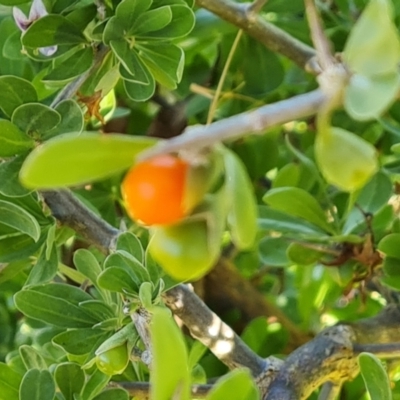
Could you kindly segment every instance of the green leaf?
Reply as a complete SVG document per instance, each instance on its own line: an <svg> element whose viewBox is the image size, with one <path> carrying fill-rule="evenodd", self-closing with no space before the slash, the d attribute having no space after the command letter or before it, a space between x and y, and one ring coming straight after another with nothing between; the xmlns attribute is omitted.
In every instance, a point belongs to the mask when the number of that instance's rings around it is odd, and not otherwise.
<svg viewBox="0 0 400 400"><path fill-rule="evenodd" d="M74 264L77 270L88 278L92 284L95 284L99 275L100 275L103 270L96 258L89 250L85 249L79 249L74 253L73 260Z"/></svg>
<svg viewBox="0 0 400 400"><path fill-rule="evenodd" d="M61 333L55 336L52 341L58 345L64 348L65 351L71 354L78 355L84 355L90 353L93 349L97 349L99 345L105 341L109 337L110 333L101 329L89 328L85 328L81 329L71 329Z"/></svg>
<svg viewBox="0 0 400 400"><path fill-rule="evenodd" d="M146 75L146 79L148 83L144 84L143 83L134 81L136 78L131 79L132 75L130 75L126 72L125 72L124 68L120 69L121 75L123 79L123 83L126 93L130 99L140 102L145 101L152 97L155 92L156 87L154 78L152 74L148 71L147 67L142 70Z"/></svg>
<svg viewBox="0 0 400 400"><path fill-rule="evenodd" d="M83 113L81 108L76 101L69 99L71 100L65 100L61 102L57 105L55 109L61 116L61 120L59 124L53 129L49 131L44 135L44 139L48 139L55 136L66 133L72 132L76 132L80 133L83 129L84 125L84 118Z"/></svg>
<svg viewBox="0 0 400 400"><path fill-rule="evenodd" d="M136 343L136 342L139 337L138 333L134 324L131 322L115 333L101 344L96 350L95 354L98 355L108 351L117 347L123 346L128 342L132 343Z"/></svg>
<svg viewBox="0 0 400 400"><path fill-rule="evenodd" d="M400 233L392 233L394 234L389 234L384 237L383 238L379 243L378 246L378 250L383 253L388 257L395 258L400 260Z"/></svg>
<svg viewBox="0 0 400 400"><path fill-rule="evenodd" d="M105 390L101 393L92 399L95 400L129 400L129 396L127 391L121 388L111 388Z"/></svg>
<svg viewBox="0 0 400 400"><path fill-rule="evenodd" d="M51 248L50 256L48 259L46 254L48 247L44 246L40 255L36 263L33 267L29 275L25 286L37 285L51 281L56 275L58 271L58 266L59 262L57 250L56 246L52 245Z"/></svg>
<svg viewBox="0 0 400 400"><path fill-rule="evenodd" d="M56 127L61 120L61 115L50 107L40 103L27 103L29 104L24 104L15 109L12 115L12 122L24 132L31 135L42 134Z"/></svg>
<svg viewBox="0 0 400 400"><path fill-rule="evenodd" d="M371 400L392 400L392 394L390 386L390 382L387 373L383 367L381 362L375 355L368 353L361 353L358 357L358 361L363 379Z"/></svg>
<svg viewBox="0 0 400 400"><path fill-rule="evenodd" d="M267 237L260 240L259 245L260 260L266 265L277 266L286 266L290 264L290 262L287 256L287 249L291 243L287 238L281 237Z"/></svg>
<svg viewBox="0 0 400 400"><path fill-rule="evenodd" d="M19 400L19 387L22 379L21 375L16 372L7 365L1 362L0 363L0 396L1 400Z"/></svg>
<svg viewBox="0 0 400 400"><path fill-rule="evenodd" d="M56 387L52 376L50 372L46 370L31 369L25 374L21 383L20 392L20 400L53 400L56 392Z"/></svg>
<svg viewBox="0 0 400 400"><path fill-rule="evenodd" d="M25 103L33 102L37 101L37 96L36 91L32 84L28 81L24 79L18 77L12 76L0 76L0 107L5 114L10 117L15 109L21 105Z"/></svg>
<svg viewBox="0 0 400 400"><path fill-rule="evenodd" d="M54 377L58 387L63 395L65 400L75 400L77 395L80 393L85 381L85 375L80 365L72 362L66 362L57 365L54 373Z"/></svg>
<svg viewBox="0 0 400 400"><path fill-rule="evenodd" d="M144 282L140 285L139 292L139 298L141 303L143 307L149 310L153 308L152 307L153 285L149 282Z"/></svg>
<svg viewBox="0 0 400 400"><path fill-rule="evenodd" d="M38 351L31 346L26 345L22 345L19 349L19 353L24 364L27 370L34 369L41 370L45 370L47 369L47 365L44 358L43 357Z"/></svg>
<svg viewBox="0 0 400 400"><path fill-rule="evenodd" d="M55 64L53 69L48 74L43 77L43 81L47 82L56 81L64 81L69 80L81 75L91 67L93 60L93 48L89 47L85 47L74 52L73 53L69 52L63 57L55 60Z"/></svg>
<svg viewBox="0 0 400 400"><path fill-rule="evenodd" d="M131 49L128 43L124 40L113 40L109 42L115 56L120 60L123 67L125 68L129 75L122 75L123 78L130 78L132 75L132 81L145 85L149 85L150 81L149 74L138 55L135 49Z"/></svg>
<svg viewBox="0 0 400 400"><path fill-rule="evenodd" d="M0 262L3 263L21 260L23 260L32 255L41 247L45 240L45 236L43 234L39 241L35 242L32 238L24 234L20 235L6 238L0 240Z"/></svg>
<svg viewBox="0 0 400 400"><path fill-rule="evenodd" d="M40 226L34 217L22 208L12 203L6 201L0 200L0 219L1 223L11 227L18 231L26 234L32 238L37 242L39 239L41 232Z"/></svg>
<svg viewBox="0 0 400 400"><path fill-rule="evenodd" d="M182 77L184 62L184 52L180 47L167 43L159 43L155 44L151 43L146 43L146 45L141 47L142 50L141 57L143 61L151 71L158 82L170 89L175 89Z"/></svg>
<svg viewBox="0 0 400 400"><path fill-rule="evenodd" d="M279 211L269 207L259 206L259 212L258 225L260 229L270 231L276 231L284 233L295 233L298 235L303 235L320 236L325 233L318 226L311 224L303 219L294 217L284 212Z"/></svg>
<svg viewBox="0 0 400 400"><path fill-rule="evenodd" d="M88 300L83 302L79 303L79 305L82 309L87 311L88 312L92 315L97 317L100 321L107 320L115 317L115 312L109 305L104 302L100 300Z"/></svg>
<svg viewBox="0 0 400 400"><path fill-rule="evenodd" d="M241 38L241 40L238 51L242 61L238 68L243 72L243 78L245 83L244 92L254 96L260 96L275 89L281 85L285 77L285 71L279 57L276 53L265 48L263 44L247 35ZM267 75L264 80L259 78L267 71ZM250 62L247 60L253 60Z"/></svg>
<svg viewBox="0 0 400 400"><path fill-rule="evenodd" d="M78 304L82 301L93 299L80 289L69 285L61 284L47 284L49 285L35 287L23 290L15 294L14 298L17 308L26 315L32 318L40 320L46 323L61 327L70 328L83 328L90 327L99 322L97 318L82 309ZM51 308L48 307L51 303Z"/></svg>
<svg viewBox="0 0 400 400"><path fill-rule="evenodd" d="M5 120L0 120L0 157L10 157L23 152L33 147L34 143L33 139L24 133L19 130L14 124L9 121Z"/></svg>
<svg viewBox="0 0 400 400"><path fill-rule="evenodd" d="M319 132L316 138L315 145L315 154L318 165L323 175L328 182L336 186L342 190L351 192L363 187L378 169L378 164L376 154L376 149L369 143L352 133L341 128L333 127L327 132Z"/></svg>
<svg viewBox="0 0 400 400"><path fill-rule="evenodd" d="M224 150L223 155L225 167L225 188L229 211L228 212L228 223L232 237L233 242L241 249L251 248L254 243L257 231L257 225L256 216L257 218L256 201L252 187L243 164L236 154L228 150Z"/></svg>
<svg viewBox="0 0 400 400"><path fill-rule="evenodd" d="M83 184L91 181L105 178L130 167L134 161L134 157L140 152L156 143L155 139L144 137L135 137L121 134L103 135L88 132L84 132L79 136L72 134L59 136L38 147L29 155L21 169L20 178L25 186L39 188L52 188Z"/></svg>
<svg viewBox="0 0 400 400"><path fill-rule="evenodd" d="M144 38L161 39L163 40L168 39L174 39L183 37L190 33L194 26L195 22L195 17L193 11L186 5L174 4L170 6L172 13L172 20L170 24L163 28L159 30L153 32L143 33L140 38Z"/></svg>
<svg viewBox="0 0 400 400"><path fill-rule="evenodd" d="M122 250L128 253L137 259L140 263L144 263L144 252L143 247L138 237L130 232L124 232L118 236L116 248L118 250Z"/></svg>
<svg viewBox="0 0 400 400"><path fill-rule="evenodd" d="M119 24L128 29L134 25L137 18L143 13L149 9L152 4L153 0L123 0L118 6L116 10L116 14L117 18Z"/></svg>
<svg viewBox="0 0 400 400"><path fill-rule="evenodd" d="M286 253L289 260L296 265L305 266L311 265L319 261L326 253L308 247L306 243L305 244L299 243L293 242L295 243L291 243L287 249Z"/></svg>
<svg viewBox="0 0 400 400"><path fill-rule="evenodd" d="M378 118L391 104L396 99L400 86L400 77L399 72L395 71L384 75L369 77L357 74L355 74L351 77L345 93L344 104L346 110L352 118L363 121Z"/></svg>
<svg viewBox="0 0 400 400"><path fill-rule="evenodd" d="M22 186L19 181L19 173L22 165L25 159L25 155L21 155L6 161L0 162L0 194L9 197L22 197L28 195L30 191Z"/></svg>
<svg viewBox="0 0 400 400"><path fill-rule="evenodd" d="M400 59L400 42L397 28L393 21L392 3L388 0L371 0L366 7L360 17L351 31L343 53L343 58L352 71L367 76L390 73L395 72Z"/></svg>
<svg viewBox="0 0 400 400"><path fill-rule="evenodd" d="M139 288L137 284L130 273L126 269L119 267L109 267L104 271L100 274L97 280L97 284L102 288L114 292L134 294L139 292Z"/></svg>
<svg viewBox="0 0 400 400"><path fill-rule="evenodd" d="M365 212L373 213L374 214L387 204L393 192L392 181L386 173L380 171L376 174L373 177L364 187L357 198L357 205Z"/></svg>
<svg viewBox="0 0 400 400"><path fill-rule="evenodd" d="M153 318L150 327L153 355L152 368L152 372L150 376L150 384L152 388L150 400L165 400L173 398L177 400L189 400L190 373L188 367L188 356L187 351L182 334L171 315L166 309L157 308L153 309Z"/></svg>
<svg viewBox="0 0 400 400"><path fill-rule="evenodd" d="M11 279L27 267L30 263L26 260L21 260L23 261L15 261L10 263L4 264L1 265L0 270L0 284L7 281Z"/></svg>
<svg viewBox="0 0 400 400"><path fill-rule="evenodd" d="M217 381L213 388L207 396L205 400L223 400L236 398L243 400L255 400L259 399L259 395L258 390L248 370L236 369Z"/></svg>
<svg viewBox="0 0 400 400"><path fill-rule="evenodd" d="M82 399L93 399L107 384L111 377L102 373L100 370L96 369L93 373L89 378L86 383L82 391L81 395Z"/></svg>
<svg viewBox="0 0 400 400"><path fill-rule="evenodd" d="M263 201L275 209L286 213L295 217L299 217L317 226L327 232L334 233L331 225L327 221L327 216L320 206L316 199L303 189L292 187L283 187L269 190L263 198Z"/></svg>
<svg viewBox="0 0 400 400"><path fill-rule="evenodd" d="M132 27L128 32L134 36L140 37L142 34L159 30L167 26L172 20L172 12L170 6L164 6L158 8L147 11L139 15L136 19Z"/></svg>
<svg viewBox="0 0 400 400"><path fill-rule="evenodd" d="M33 23L24 34L22 37L22 42L25 47L36 48L47 47L55 45L67 45L87 42L81 31L71 22L65 17L61 15L51 14L40 18Z"/></svg>

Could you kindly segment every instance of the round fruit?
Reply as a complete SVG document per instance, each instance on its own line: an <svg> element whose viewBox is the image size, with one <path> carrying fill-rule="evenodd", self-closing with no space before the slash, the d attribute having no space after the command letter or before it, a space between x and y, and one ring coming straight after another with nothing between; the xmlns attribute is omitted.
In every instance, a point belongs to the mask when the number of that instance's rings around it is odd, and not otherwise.
<svg viewBox="0 0 400 400"><path fill-rule="evenodd" d="M115 375L123 373L128 363L129 359L128 352L126 344L113 348L102 353L96 356L96 364L98 369L102 372L107 375Z"/></svg>
<svg viewBox="0 0 400 400"><path fill-rule="evenodd" d="M209 234L206 221L202 221L188 221L175 225L163 227L159 227L154 230L154 234L149 244L149 250L151 255L158 264L172 277L178 280L182 281L198 279L210 270L216 261L220 247L217 241L214 246L209 246L208 238Z"/></svg>
<svg viewBox="0 0 400 400"><path fill-rule="evenodd" d="M127 174L122 184L122 191L127 210L129 214L133 219L137 220L146 225L163 225L175 223L187 215L188 211L185 207L184 197L185 195L185 187L189 164L183 160L171 155L160 155L135 165Z"/></svg>

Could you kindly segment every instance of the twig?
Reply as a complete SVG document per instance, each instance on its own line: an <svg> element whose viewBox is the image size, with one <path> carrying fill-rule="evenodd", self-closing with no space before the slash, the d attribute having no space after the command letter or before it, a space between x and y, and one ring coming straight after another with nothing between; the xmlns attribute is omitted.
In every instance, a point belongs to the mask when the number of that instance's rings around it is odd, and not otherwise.
<svg viewBox="0 0 400 400"><path fill-rule="evenodd" d="M302 68L306 68L309 64L311 60L315 55L315 50L311 47L303 43L272 24L269 23L264 19L258 15L254 16L251 12L249 17L248 9L249 3L238 3L228 0L196 0L197 5L206 9L217 15L223 19L237 26L271 50L286 56Z"/></svg>
<svg viewBox="0 0 400 400"><path fill-rule="evenodd" d="M231 63L236 50L243 32L242 30L239 30L232 45L227 59L225 64L220 78L212 101L209 110L207 118L207 126L212 122L217 106L220 95Z"/></svg>
<svg viewBox="0 0 400 400"><path fill-rule="evenodd" d="M80 234L92 244L99 248L102 252L106 253L114 246L114 242L120 232L95 214L85 206L69 191L64 190L62 191L44 191L40 192L55 218L59 220L62 224L71 228Z"/></svg>
<svg viewBox="0 0 400 400"><path fill-rule="evenodd" d="M317 57L323 70L324 70L332 66L335 62L331 49L331 45L325 34L323 30L322 22L315 5L314 0L305 0L305 4L307 17L310 28L312 39L317 52Z"/></svg>
<svg viewBox="0 0 400 400"><path fill-rule="evenodd" d="M143 160L164 153L177 152L183 150L199 150L213 145L222 141L235 139L248 134L262 134L268 129L274 126L298 119L307 117L316 114L318 110L324 103L326 99L322 91L317 89L311 92L264 106L254 110L232 116L223 120L217 121L207 126L196 126L187 128L182 135L161 143L143 152L138 156L138 160Z"/></svg>
<svg viewBox="0 0 400 400"><path fill-rule="evenodd" d="M376 357L389 359L394 358L400 358L400 342L395 343L381 344L354 344L354 352L357 354L364 352L372 353L378 356Z"/></svg>
<svg viewBox="0 0 400 400"><path fill-rule="evenodd" d="M61 102L64 100L69 99L75 96L81 86L86 80L103 61L109 50L108 47L103 46L96 50L95 57L93 61L92 65L89 70L88 70L63 88L53 100L50 106L54 108Z"/></svg>

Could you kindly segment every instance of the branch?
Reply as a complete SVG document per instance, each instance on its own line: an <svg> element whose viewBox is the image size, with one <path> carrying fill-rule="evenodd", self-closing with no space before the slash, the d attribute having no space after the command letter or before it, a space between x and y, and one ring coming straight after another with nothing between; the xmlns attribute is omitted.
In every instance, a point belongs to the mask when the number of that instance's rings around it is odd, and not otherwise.
<svg viewBox="0 0 400 400"><path fill-rule="evenodd" d="M275 318L289 334L289 337L285 353L290 352L307 342L313 337L309 334L304 332L285 315L280 308L268 300L265 296L255 289L251 283L241 275L237 268L227 259L221 258L211 272L203 278L204 292L204 297L207 304L211 305L216 312L225 308L239 310L245 324L260 316ZM223 286L220 282L224 282Z"/></svg>
<svg viewBox="0 0 400 400"><path fill-rule="evenodd" d="M172 138L167 141L161 142L157 145L141 153L137 159L142 160L165 153L175 152L185 150L200 150L222 141L236 139L247 134L262 134L271 127L295 120L307 117L316 114L319 108L325 103L326 96L318 89L311 92L297 96L271 104L266 105L254 110L232 116L223 120L217 121L207 126L196 126L187 128L182 135Z"/></svg>
<svg viewBox="0 0 400 400"><path fill-rule="evenodd" d="M306 66L310 66L310 61L315 55L315 50L311 47L303 43L272 24L270 24L252 10L252 3L238 3L228 0L196 0L197 5L210 11L225 20L237 26L271 50L286 56L302 68L306 68Z"/></svg>
<svg viewBox="0 0 400 400"><path fill-rule="evenodd" d="M90 210L69 191L64 190L62 191L44 191L40 192L51 211L54 217L64 225L69 227L84 237L90 243L99 248L102 252L107 253L114 245L116 239L120 232L95 214Z"/></svg>
<svg viewBox="0 0 400 400"><path fill-rule="evenodd" d="M165 293L164 298L174 313L179 316L195 337L199 337L221 361L231 368L242 366L249 368L256 377L265 369L266 362L245 345L243 341L235 334L233 330L221 321L219 317L211 312L195 293L189 290L185 285L181 284ZM120 231L114 228L91 211L68 191L43 191L42 195L53 214L61 223L73 229L94 245L104 252L112 248ZM141 318L140 331L142 337L146 337L146 329ZM147 349L150 344L146 343ZM139 314L134 316L139 317Z"/></svg>
<svg viewBox="0 0 400 400"><path fill-rule="evenodd" d="M352 323L340 323L323 331L308 343L302 346L287 357L275 379L268 388L268 392L263 400L300 400L307 399L316 388L327 382L334 386L341 386L343 382L353 379L358 373L359 369L357 359L361 344L363 349L376 350L380 353L386 346L399 349L400 325L400 306L394 305L389 305L377 316Z"/></svg>
<svg viewBox="0 0 400 400"><path fill-rule="evenodd" d="M265 400L304 400L318 387L327 382L339 387L344 381L354 378L358 371L357 356L362 351L370 351L385 356L388 352L395 351L398 356L400 331L400 306L392 305L387 307L377 316L352 323L342 323L326 329L309 342L291 353L284 362L272 357L264 360L249 349L234 332L213 313L206 306L186 285L179 285L164 294L165 302L190 330L192 334L205 344L230 368L243 367L249 368L253 374ZM119 231L107 224L89 210L68 191L56 192L48 191L43 194L54 215L64 224L74 229L91 243L98 246L103 251L107 250L107 246L112 246Z"/></svg>
<svg viewBox="0 0 400 400"><path fill-rule="evenodd" d="M109 51L109 48L105 46L101 46L101 47L95 50L96 52L92 65L89 70L88 70L64 87L57 95L52 102L50 106L54 108L61 102L64 100L69 99L75 96L81 86L86 80L99 66L103 61L105 57Z"/></svg>
<svg viewBox="0 0 400 400"><path fill-rule="evenodd" d="M215 314L185 285L179 285L164 293L163 298L166 304L182 321L188 328L193 337L197 339L205 345L223 362L231 369L242 367L248 367L255 377L259 375L266 369L266 361L254 353L236 334L230 327L221 321L219 317Z"/></svg>

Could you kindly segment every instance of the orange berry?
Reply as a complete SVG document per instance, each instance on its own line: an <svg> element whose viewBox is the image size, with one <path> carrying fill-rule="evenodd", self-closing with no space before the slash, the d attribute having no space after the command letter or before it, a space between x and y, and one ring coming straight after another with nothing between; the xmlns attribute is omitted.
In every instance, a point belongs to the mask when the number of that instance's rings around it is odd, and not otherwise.
<svg viewBox="0 0 400 400"><path fill-rule="evenodd" d="M184 203L186 180L189 167L188 163L178 157L170 155L161 155L139 163L132 168L126 175L122 184L122 192L128 213L133 219L137 220L146 225L165 225L174 223L186 216L188 210L185 210Z"/></svg>

